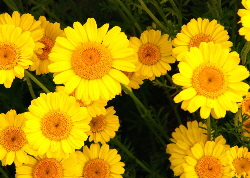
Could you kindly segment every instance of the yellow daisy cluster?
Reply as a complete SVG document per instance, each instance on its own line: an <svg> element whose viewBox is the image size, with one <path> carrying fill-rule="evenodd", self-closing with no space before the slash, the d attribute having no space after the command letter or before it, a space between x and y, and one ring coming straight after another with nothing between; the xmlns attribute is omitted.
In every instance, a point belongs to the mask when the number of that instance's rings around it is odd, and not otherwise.
<svg viewBox="0 0 250 178"><path fill-rule="evenodd" d="M238 10L238 14L240 17L240 23L242 23L243 28L242 26L239 30L239 34L243 36L244 36L247 41L250 41L250 32L249 34L250 28L250 21L249 23L250 17L250 1L248 0L242 0L242 5L246 8L244 9L240 9Z"/></svg>

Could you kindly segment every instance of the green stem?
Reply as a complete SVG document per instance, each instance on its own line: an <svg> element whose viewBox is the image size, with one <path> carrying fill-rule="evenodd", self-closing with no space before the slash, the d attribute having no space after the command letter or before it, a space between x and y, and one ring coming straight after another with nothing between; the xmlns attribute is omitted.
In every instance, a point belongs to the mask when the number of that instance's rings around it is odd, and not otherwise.
<svg viewBox="0 0 250 178"><path fill-rule="evenodd" d="M211 141L211 124L210 115L207 119L206 123L207 125L207 141Z"/></svg>
<svg viewBox="0 0 250 178"><path fill-rule="evenodd" d="M177 15L178 23L179 26L182 26L182 19L181 14L174 1L175 0L169 0L169 1L171 4L173 8Z"/></svg>
<svg viewBox="0 0 250 178"><path fill-rule="evenodd" d="M176 117L179 124L179 125L183 125L182 124L181 118L178 111L177 110L176 104L174 103L172 97L170 97L170 95L169 91L166 91L167 96L167 100L168 99L171 106L172 107Z"/></svg>
<svg viewBox="0 0 250 178"><path fill-rule="evenodd" d="M168 22L163 11L162 10L162 9L159 5L157 1L153 0L152 1L151 3L155 6L155 7L163 20L166 25L168 25Z"/></svg>
<svg viewBox="0 0 250 178"><path fill-rule="evenodd" d="M247 57L247 55L250 49L250 42L247 41L244 46L241 52L241 54L242 64L245 65Z"/></svg>
<svg viewBox="0 0 250 178"><path fill-rule="evenodd" d="M132 21L139 32L140 33L142 33L143 32L141 28L131 13L128 9L123 3L122 1L118 0L115 1L120 5L123 10Z"/></svg>
<svg viewBox="0 0 250 178"><path fill-rule="evenodd" d="M148 8L144 2L142 1L144 0L137 0L140 2L141 6L141 7L154 21L165 33L168 33L169 32L167 28L160 22Z"/></svg>
<svg viewBox="0 0 250 178"><path fill-rule="evenodd" d="M26 70L24 70L25 77L26 76L27 76L41 88L45 91L43 92L50 93L50 91L38 80L29 72Z"/></svg>
<svg viewBox="0 0 250 178"><path fill-rule="evenodd" d="M151 174L154 174L154 172L144 164L131 153L118 139L114 138L110 140L112 143L116 145L123 151L132 159L142 168L146 171ZM159 178L163 178L163 177L159 175L154 175L157 176Z"/></svg>
<svg viewBox="0 0 250 178"><path fill-rule="evenodd" d="M13 11L18 11L19 13L19 10L15 3L11 0L3 0L9 8Z"/></svg>
<svg viewBox="0 0 250 178"><path fill-rule="evenodd" d="M0 167L0 171L2 174L4 178L9 178L5 171L1 168L3 167Z"/></svg>
<svg viewBox="0 0 250 178"><path fill-rule="evenodd" d="M28 75L25 74L26 81L31 95L34 100L36 97L36 96L33 89L32 84Z"/></svg>
<svg viewBox="0 0 250 178"><path fill-rule="evenodd" d="M239 125L239 118L242 117L241 108L240 108L235 115L234 119L234 123L235 127L238 127ZM243 120L240 121L243 122Z"/></svg>

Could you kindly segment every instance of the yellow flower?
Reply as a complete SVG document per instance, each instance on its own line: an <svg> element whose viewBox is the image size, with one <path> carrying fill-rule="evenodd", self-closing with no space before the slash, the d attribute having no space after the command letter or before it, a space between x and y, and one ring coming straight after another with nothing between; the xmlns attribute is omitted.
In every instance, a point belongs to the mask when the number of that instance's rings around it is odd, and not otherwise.
<svg viewBox="0 0 250 178"><path fill-rule="evenodd" d="M175 176L179 176L183 174L183 164L186 162L185 157L189 155L193 146L197 143L200 143L205 144L207 140L206 130L206 124L202 124L200 121L199 124L196 120L191 122L187 122L187 127L180 125L180 127L176 128L172 135L173 138L170 139L173 143L168 144L166 150L167 153L171 155L169 159L171 163L171 167L170 167L173 171ZM220 136L216 138L215 137L215 142L218 143L225 144L226 140L221 136Z"/></svg>
<svg viewBox="0 0 250 178"><path fill-rule="evenodd" d="M208 141L204 144L205 143L198 143L193 146L189 155L185 157L186 164L185 162L183 165L184 172L183 177L189 178L187 177L204 178L210 177L213 178L231 178L230 172L229 171L223 164L223 159L225 159L226 153L226 152L229 148L229 146L212 141Z"/></svg>
<svg viewBox="0 0 250 178"><path fill-rule="evenodd" d="M0 25L0 84L4 84L5 88L10 88L15 77L22 78L24 77L24 69L27 69L32 63L33 62L29 59L32 57L34 48L34 43L31 37L30 36L30 32L23 32L22 34L22 29L13 25L6 24L4 25Z"/></svg>
<svg viewBox="0 0 250 178"><path fill-rule="evenodd" d="M26 14L20 15L20 13L16 11L14 11L11 17L8 13L4 13L0 15L0 24L9 24L13 25L22 29L22 32L29 31L32 38L35 44L35 46L34 51L38 52L42 52L41 49L43 46L43 44L38 41L43 37L44 31L41 27L41 23L40 21L36 21L32 15L30 14Z"/></svg>
<svg viewBox="0 0 250 178"><path fill-rule="evenodd" d="M83 26L78 21L73 24L74 28L68 27L64 29L66 37L58 37L49 57L52 62L49 66L49 71L55 73L54 82L57 84L64 84L66 93L72 93L75 89L75 97L78 99L82 99L85 101L91 101L100 99L109 100L113 98L121 92L121 88L120 83L124 84L128 84L129 80L125 74L121 71L132 72L135 70L134 64L126 58L134 54L134 49L127 47L129 46L129 42L125 34L121 30L117 25L108 31L109 24L104 24L101 28L97 28L96 22L93 18L89 18Z"/></svg>
<svg viewBox="0 0 250 178"><path fill-rule="evenodd" d="M239 30L239 34L246 37L244 38L248 41L250 41L250 1L248 0L242 0L242 5L247 9L240 9L238 10L238 14L241 18L240 23L241 21L243 28L242 26Z"/></svg>
<svg viewBox="0 0 250 178"><path fill-rule="evenodd" d="M41 28L44 29L44 33L43 37L38 41L45 45L44 46L42 49L42 53L35 53L35 55L33 57L33 64L30 68L31 72L35 70L37 75L49 73L48 66L51 63L49 59L48 60L48 56L50 53L52 48L53 48L55 41L58 36L64 36L64 34L63 30L60 29L60 24L58 23L50 23L49 20L48 22L44 16L40 16L39 20L41 23Z"/></svg>
<svg viewBox="0 0 250 178"><path fill-rule="evenodd" d="M176 47L173 50L173 56L177 57L177 60L181 61L184 53L182 53L188 51L192 47L199 47L200 43L203 42L213 42L216 44L221 44L223 48L229 48L232 46L232 42L228 41L229 37L227 32L222 25L218 24L216 20L212 20L210 23L208 19L206 19L198 18L197 20L193 19L186 25L182 25L181 33L178 33L176 37L173 41L173 45Z"/></svg>
<svg viewBox="0 0 250 178"><path fill-rule="evenodd" d="M77 154L73 153L67 158L57 159L59 158L50 158L45 156L45 155L33 157L29 156L30 157L29 162L18 167L16 167L16 178L25 178L23 177L30 178L69 178L78 177L80 170L80 166L77 165Z"/></svg>
<svg viewBox="0 0 250 178"><path fill-rule="evenodd" d="M96 177L105 178L122 178L121 174L123 174L125 170L124 169L124 163L120 162L121 158L122 157L118 154L116 149L109 149L109 145L105 144L100 147L100 145L98 144L91 144L89 149L86 145L83 148L83 152L77 151L76 154L78 155L79 163L79 164L82 168L82 176L85 178L98 178Z"/></svg>
<svg viewBox="0 0 250 178"><path fill-rule="evenodd" d="M91 101L76 100L80 105L82 107L86 107L89 117L96 117L97 115L101 115L106 113L105 105L106 106L107 105L107 101L102 99L97 100ZM65 91L65 87L63 86L56 86L56 91L59 92L66 93ZM75 97L75 91L74 91L68 95L73 96Z"/></svg>
<svg viewBox="0 0 250 178"><path fill-rule="evenodd" d="M126 87L131 91L133 89L137 89L141 87L139 86L143 84L143 80L146 78L142 76L138 76L134 74L136 73L132 72L122 72L129 78L129 82L127 86L126 84L125 87Z"/></svg>
<svg viewBox="0 0 250 178"><path fill-rule="evenodd" d="M38 155L42 155L45 154L49 157L55 157L59 158L69 156L67 155L75 151L75 149L80 149L83 145L88 136L85 132L90 130L89 124L90 120L88 119L87 114L86 108L80 106L74 97L70 96L66 94L54 93L50 93L46 94L42 93L37 99L32 100L31 104L28 108L29 112L23 113L27 120L24 130L28 141L34 149L38 151Z"/></svg>
<svg viewBox="0 0 250 178"><path fill-rule="evenodd" d="M241 178L242 177L246 178L250 178L250 152L248 152L248 148L244 147L237 148L239 147L237 146L235 146L231 148L225 153L227 154L226 158L224 162L225 166L227 166L230 170L232 178L233 177Z"/></svg>
<svg viewBox="0 0 250 178"><path fill-rule="evenodd" d="M246 95L249 88L249 85L241 81L249 77L249 73L245 67L237 64L241 61L237 52L229 52L229 49L223 49L221 45L212 43L202 43L200 44L199 48L195 47L191 48L189 53L187 51L183 57L185 60L180 62L178 66L180 73L173 75L173 82L178 85L183 86L183 90L179 94L175 96L174 101L177 103L182 102L182 109L187 110L192 113L195 112L200 107L200 114L202 118L208 118L211 113L214 118L223 118L228 110L234 113L238 112L238 106L235 102L241 102L244 95Z"/></svg>
<svg viewBox="0 0 250 178"><path fill-rule="evenodd" d="M10 165L14 162L16 166L20 166L23 163L27 163L29 159L27 153L33 153L32 150L28 144L26 137L26 136L23 130L25 123L25 119L22 113L17 115L15 110L11 110L5 114L0 114L0 160L2 161L2 165Z"/></svg>
<svg viewBox="0 0 250 178"><path fill-rule="evenodd" d="M95 143L100 142L103 144L109 141L111 139L109 138L114 138L116 134L115 132L119 130L118 129L120 126L118 116L114 115L116 111L115 111L113 107L112 106L106 109L106 113L101 115L97 115L96 117L92 117L92 118L89 125L90 125L90 131L86 133L89 135L89 141L94 141Z"/></svg>
<svg viewBox="0 0 250 178"><path fill-rule="evenodd" d="M172 54L172 43L170 39L168 34L165 34L161 36L161 32L158 30L146 30L141 34L140 39L133 37L130 38L130 46L135 49L136 55L138 60L136 64L136 68L135 75L140 76L145 76L145 78L160 77L158 76L164 75L168 72L167 71L171 70L171 65L170 67L169 63L174 63L175 59L171 56Z"/></svg>

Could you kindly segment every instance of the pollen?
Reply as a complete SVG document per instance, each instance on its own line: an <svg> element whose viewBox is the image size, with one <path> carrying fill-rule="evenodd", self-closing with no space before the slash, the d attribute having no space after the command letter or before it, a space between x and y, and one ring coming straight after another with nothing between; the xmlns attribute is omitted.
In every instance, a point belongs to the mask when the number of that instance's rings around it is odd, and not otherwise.
<svg viewBox="0 0 250 178"><path fill-rule="evenodd" d="M199 160L195 168L196 174L197 172L198 177L203 178L221 178L223 173L223 167L221 163L218 159L211 156L205 156Z"/></svg>
<svg viewBox="0 0 250 178"><path fill-rule="evenodd" d="M72 124L68 116L65 114L61 112L53 111L51 111L43 117L41 127L42 132L44 136L51 140L60 141L64 139L68 138L69 135L72 127Z"/></svg>
<svg viewBox="0 0 250 178"><path fill-rule="evenodd" d="M244 175L245 172L246 176L250 176L250 160L247 158L237 158L235 159L234 159L233 163L235 170L236 173L240 176L240 175Z"/></svg>
<svg viewBox="0 0 250 178"><path fill-rule="evenodd" d="M1 136L0 143L8 152L11 151L17 151L21 149L26 143L26 139L25 134L20 128L16 127L7 127L6 129L2 131Z"/></svg>
<svg viewBox="0 0 250 178"><path fill-rule="evenodd" d="M14 45L10 44L2 43L4 44L0 44L0 70L9 70L14 68L14 66L16 66L18 61L19 53L17 49Z"/></svg>
<svg viewBox="0 0 250 178"><path fill-rule="evenodd" d="M189 48L194 47L199 47L200 43L203 42L209 42L213 41L210 35L200 34L198 34L194 36L191 40L189 44Z"/></svg>
<svg viewBox="0 0 250 178"><path fill-rule="evenodd" d="M83 172L83 177L90 178L109 178L110 172L109 164L103 160L101 159L93 159L95 160L90 160L85 166Z"/></svg>
<svg viewBox="0 0 250 178"><path fill-rule="evenodd" d="M76 49L72 56L71 65L72 63L72 68L76 75L77 75L84 79L89 80L100 79L107 74L110 70L112 66L112 58L110 50L105 46L101 44L94 42L87 42L89 43L85 43Z"/></svg>
<svg viewBox="0 0 250 178"><path fill-rule="evenodd" d="M225 76L221 70L220 69L213 66L207 65L203 65L194 70L192 82L192 84L195 89L199 95L202 95L208 98L216 98L222 94L227 90L227 81Z"/></svg>
<svg viewBox="0 0 250 178"><path fill-rule="evenodd" d="M96 132L104 130L105 124L106 124L105 119L106 118L102 115L98 115L100 116L93 117L89 124L90 125L90 129L92 132Z"/></svg>
<svg viewBox="0 0 250 178"><path fill-rule="evenodd" d="M50 38L46 36L43 36L41 40L38 41L42 43L46 46L44 46L42 54L37 54L38 58L42 59L40 60L44 60L48 59L48 55L51 53L51 49L52 49L54 45L54 41Z"/></svg>
<svg viewBox="0 0 250 178"><path fill-rule="evenodd" d="M147 43L149 44L145 44L143 45L139 48L138 55L139 61L145 65L151 66L152 65L156 64L161 58L160 48L155 45L151 44Z"/></svg>
<svg viewBox="0 0 250 178"><path fill-rule="evenodd" d="M44 158L46 159L39 160L37 164L34 166L33 171L33 178L62 178L64 177L63 168L60 162L53 158Z"/></svg>

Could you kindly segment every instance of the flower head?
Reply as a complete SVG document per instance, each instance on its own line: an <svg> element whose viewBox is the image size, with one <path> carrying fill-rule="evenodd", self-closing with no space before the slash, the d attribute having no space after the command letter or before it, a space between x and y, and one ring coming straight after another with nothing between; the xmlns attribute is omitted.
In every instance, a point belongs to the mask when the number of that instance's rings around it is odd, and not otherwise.
<svg viewBox="0 0 250 178"><path fill-rule="evenodd" d="M28 142L30 143L35 150L38 150L38 154L41 155L45 154L49 157L59 157L57 158L65 157L69 154L75 151L75 149L80 149L84 145L84 141L87 139L87 135L85 132L89 131L90 127L88 125L90 121L87 116L86 108L80 106L74 97L59 93L50 93L46 94L42 93L37 99L32 100L31 104L28 108L29 112L24 113L27 120L26 122L25 133L26 133Z"/></svg>
<svg viewBox="0 0 250 178"><path fill-rule="evenodd" d="M135 75L139 76L143 76L146 78L158 77L167 73L167 71L171 70L171 66L168 64L176 62L175 61L175 60L172 56L172 43L170 39L168 34L161 35L161 32L158 30L146 30L141 34L140 39L133 37L130 38L130 46L135 49L136 55L138 60L136 64L136 68Z"/></svg>
<svg viewBox="0 0 250 178"><path fill-rule="evenodd" d="M183 57L185 60L180 62L178 66L180 71L180 73L173 75L173 81L175 84L183 86L183 90L179 94L175 96L174 101L177 103L183 101L181 108L192 113L195 112L200 107L200 114L202 118L208 118L211 112L214 118L223 118L228 110L234 113L238 112L238 106L235 102L241 102L244 95L246 95L249 88L249 85L243 82L244 79L248 78L249 74L248 70L244 66L238 65L240 61L238 53L234 52L229 52L229 49L223 49L221 45L212 43L201 43L199 48L195 47L191 48L189 53L187 51Z"/></svg>
<svg viewBox="0 0 250 178"><path fill-rule="evenodd" d="M55 73L54 82L57 84L64 84L66 93L72 93L75 89L75 97L78 99L82 99L85 101L91 101L100 99L109 100L113 98L121 92L121 88L120 83L124 84L128 84L129 80L125 74L121 71L132 72L135 70L135 65L130 60L127 60L130 56L134 54L134 50L129 47L129 42L126 36L117 25L108 31L109 24L104 25L98 29L96 22L93 18L89 18L83 26L78 21L73 24L74 28L68 27L64 29L66 37L58 37L50 55L49 56L52 62L49 66L49 71Z"/></svg>
<svg viewBox="0 0 250 178"><path fill-rule="evenodd" d="M242 26L239 30L239 34L243 36L244 36L247 41L250 41L250 21L249 23L250 17L250 1L248 0L242 0L242 5L247 9L240 9L238 10L238 14L241 18L240 23L241 21L243 28Z"/></svg>
<svg viewBox="0 0 250 178"><path fill-rule="evenodd" d="M211 22L207 19L198 18L197 20L193 19L186 25L182 25L181 33L178 33L176 37L173 41L173 45L176 47L173 50L173 56L177 57L177 60L181 61L184 53L182 53L188 51L192 47L199 47L200 43L203 42L213 42L216 44L221 44L223 48L229 48L232 46L232 42L228 41L229 37L227 32L222 25L218 24L216 20L212 20Z"/></svg>
<svg viewBox="0 0 250 178"><path fill-rule="evenodd" d="M100 145L98 144L91 144L89 149L86 145L83 148L83 152L77 151L76 154L78 155L79 163L79 164L82 168L82 176L85 178L103 178L122 177L121 174L123 174L125 170L124 169L124 163L120 162L121 158L122 157L118 154L116 149L109 149L109 145L105 144L100 147Z"/></svg>

